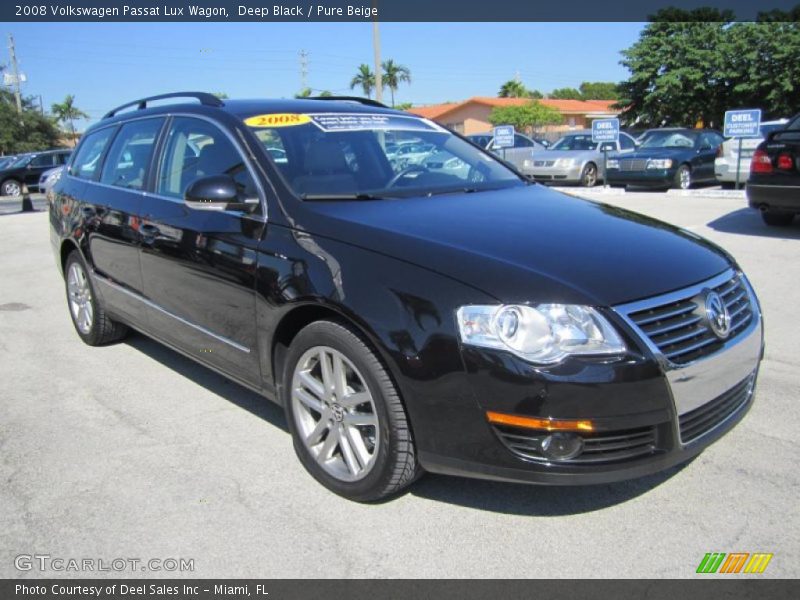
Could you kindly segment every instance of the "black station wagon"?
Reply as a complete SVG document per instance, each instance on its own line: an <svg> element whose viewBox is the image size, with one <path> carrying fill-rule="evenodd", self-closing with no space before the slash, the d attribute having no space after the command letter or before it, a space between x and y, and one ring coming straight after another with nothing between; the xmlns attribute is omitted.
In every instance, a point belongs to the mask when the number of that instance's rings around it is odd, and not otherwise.
<svg viewBox="0 0 800 600"><path fill-rule="evenodd" d="M284 406L298 459L318 481L344 497L367 502L398 492L425 471L540 484L600 484L645 475L688 460L729 430L750 408L763 347L762 318L755 294L733 258L693 233L624 210L566 196L531 182L481 148L433 122L359 98L223 101L204 93L180 93L143 99L113 110L86 132L56 188L50 207L51 237L76 333L90 346L117 341L132 327ZM386 149L414 143L431 147L439 166L391 161Z"/></svg>

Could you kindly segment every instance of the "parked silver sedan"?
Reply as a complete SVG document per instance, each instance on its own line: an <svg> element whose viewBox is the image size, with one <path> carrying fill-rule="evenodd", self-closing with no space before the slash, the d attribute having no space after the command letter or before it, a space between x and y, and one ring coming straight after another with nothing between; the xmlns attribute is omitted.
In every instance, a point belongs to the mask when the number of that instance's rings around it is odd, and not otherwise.
<svg viewBox="0 0 800 600"><path fill-rule="evenodd" d="M620 132L618 142L593 143L591 130L578 130L566 134L547 150L533 153L532 168L526 170L536 181L547 183L579 184L586 187L592 187L605 178L603 167L603 151L605 150L610 154L632 152L636 147L636 141L626 133Z"/></svg>
<svg viewBox="0 0 800 600"><path fill-rule="evenodd" d="M519 133L515 133L514 138L514 147L502 148L496 146L494 142L494 138L491 132L481 134L475 134L467 136L469 140L515 166L520 171L524 174L530 174L530 170L532 166L532 157L535 152L545 150L546 146L539 141Z"/></svg>
<svg viewBox="0 0 800 600"><path fill-rule="evenodd" d="M40 177L38 192L45 194L49 198L49 194L53 187L60 179L65 168L63 165L44 171Z"/></svg>

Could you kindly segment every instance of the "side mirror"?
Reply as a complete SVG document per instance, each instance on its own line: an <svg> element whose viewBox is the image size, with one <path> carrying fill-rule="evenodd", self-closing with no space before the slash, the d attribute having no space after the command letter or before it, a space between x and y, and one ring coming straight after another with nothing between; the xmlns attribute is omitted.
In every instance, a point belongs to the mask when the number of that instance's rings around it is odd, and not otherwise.
<svg viewBox="0 0 800 600"><path fill-rule="evenodd" d="M237 185L233 178L227 175L215 175L196 179L186 189L184 195L184 203L190 208L197 210L220 210L249 211L258 206L258 200L240 202Z"/></svg>

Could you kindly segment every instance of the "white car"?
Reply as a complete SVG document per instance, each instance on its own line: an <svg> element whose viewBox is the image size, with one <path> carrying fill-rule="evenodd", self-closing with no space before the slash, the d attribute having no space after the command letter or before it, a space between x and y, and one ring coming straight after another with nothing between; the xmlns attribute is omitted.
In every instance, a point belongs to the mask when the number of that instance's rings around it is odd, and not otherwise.
<svg viewBox="0 0 800 600"><path fill-rule="evenodd" d="M737 159L739 148L739 138L729 138L719 147L715 161L714 167L716 179L724 186L734 185L736 181ZM766 137L772 131L783 128L787 124L788 119L773 120L760 123L760 137L746 138L742 139L742 149L739 164L739 183L744 184L748 179L751 159L756 148Z"/></svg>
<svg viewBox="0 0 800 600"><path fill-rule="evenodd" d="M52 169L50 169L42 173L40 177L38 191L49 197L49 193L53 187L60 179L65 167L63 166L59 166Z"/></svg>

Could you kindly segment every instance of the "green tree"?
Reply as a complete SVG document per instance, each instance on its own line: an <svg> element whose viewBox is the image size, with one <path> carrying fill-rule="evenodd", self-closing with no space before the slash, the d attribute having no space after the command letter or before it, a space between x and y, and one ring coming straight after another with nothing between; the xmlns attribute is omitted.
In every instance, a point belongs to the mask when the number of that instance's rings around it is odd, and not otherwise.
<svg viewBox="0 0 800 600"><path fill-rule="evenodd" d="M224 92L213 92L213 95L222 100L227 99L229 98L228 94Z"/></svg>
<svg viewBox="0 0 800 600"><path fill-rule="evenodd" d="M58 146L62 135L53 119L41 114L38 106L31 97L23 98L22 104L23 108L22 114L17 112L15 99L13 94L7 90L0 89L0 151L3 155L16 154L51 148Z"/></svg>
<svg viewBox="0 0 800 600"><path fill-rule="evenodd" d="M558 99L574 99L578 100L582 99L582 94L578 89L568 87L555 89L548 95L549 98Z"/></svg>
<svg viewBox="0 0 800 600"><path fill-rule="evenodd" d="M360 86L365 96L371 99L371 93L375 86L375 76L368 64L361 64L356 74L352 79L350 83L350 90Z"/></svg>
<svg viewBox="0 0 800 600"><path fill-rule="evenodd" d="M507 98L526 98L539 99L543 98L543 94L537 90L530 90L525 87L523 83L516 79L512 79L502 84L498 93L498 97Z"/></svg>
<svg viewBox="0 0 800 600"><path fill-rule="evenodd" d="M52 104L51 111L58 123L68 124L69 128L70 138L74 146L77 142L75 132L74 121L77 119L86 119L90 116L74 105L74 96L69 94L65 98L63 102Z"/></svg>
<svg viewBox="0 0 800 600"><path fill-rule="evenodd" d="M294 97L299 99L302 98L308 98L312 96L313 92L311 88L305 87L307 88L303 88L300 92L296 93Z"/></svg>
<svg viewBox="0 0 800 600"><path fill-rule="evenodd" d="M412 108L413 108L413 103L409 102L406 102L402 103L398 103L395 108L399 110L404 110L406 111Z"/></svg>
<svg viewBox="0 0 800 600"><path fill-rule="evenodd" d="M382 83L390 89L391 97L391 104L394 108L394 95L399 86L403 82L411 84L411 73L408 67L395 63L392 59L382 62L383 75L382 76Z"/></svg>
<svg viewBox="0 0 800 600"><path fill-rule="evenodd" d="M581 82L579 89L582 100L615 100L619 98L618 84L611 82Z"/></svg>
<svg viewBox="0 0 800 600"><path fill-rule="evenodd" d="M489 120L492 125L513 125L516 130L523 131L536 127L553 124L560 124L563 120L562 115L556 110L550 107L543 105L536 100L532 100L525 104L517 106L496 107L491 112L489 116Z"/></svg>
<svg viewBox="0 0 800 600"><path fill-rule="evenodd" d="M528 90L519 80L513 79L502 84L498 93L498 97L505 98L524 98L528 96Z"/></svg>
<svg viewBox="0 0 800 600"><path fill-rule="evenodd" d="M800 8L787 13L773 11L760 15L757 22L733 23L733 12L707 8L694 10L666 9L658 12L640 34L639 40L623 52L622 64L630 70L630 77L620 85L621 96L618 106L624 110L621 116L626 122L646 126L669 124L691 126L700 121L707 126L720 126L725 110L747 107L762 108L765 117L786 116L793 113L800 104L800 62L797 58L800 54Z"/></svg>

